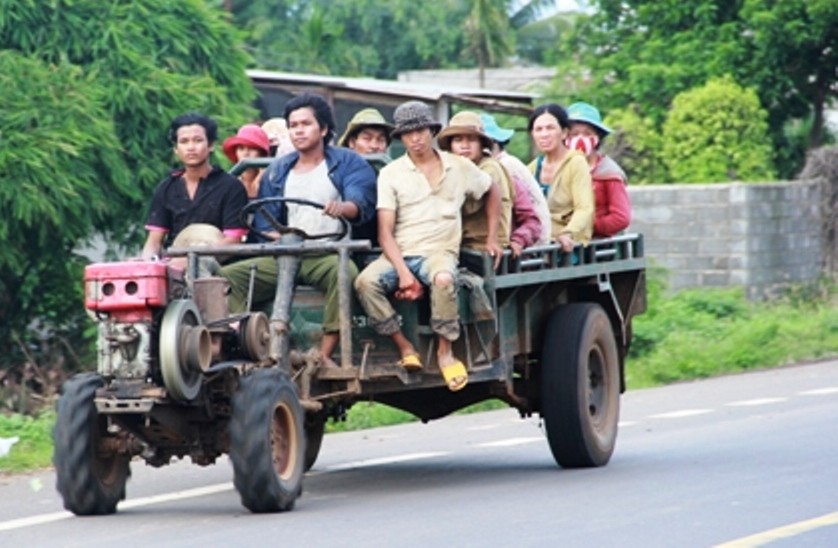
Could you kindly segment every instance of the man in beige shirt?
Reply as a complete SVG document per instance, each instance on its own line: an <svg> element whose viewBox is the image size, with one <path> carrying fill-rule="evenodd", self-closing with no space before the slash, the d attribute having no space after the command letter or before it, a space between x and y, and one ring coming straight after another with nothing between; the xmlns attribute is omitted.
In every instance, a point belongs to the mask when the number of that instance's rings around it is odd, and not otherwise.
<svg viewBox="0 0 838 548"><path fill-rule="evenodd" d="M401 139L407 153L381 170L378 181L378 235L383 254L364 269L355 281L355 288L372 326L380 334L389 335L401 354L400 365L409 370L420 370L422 365L415 347L401 330L396 312L387 296L394 291L396 298L412 300L421 296L423 284L430 288L431 310L430 324L438 339L437 362L450 391L460 390L467 384L468 376L464 364L453 355L452 342L460 337L457 289L457 263L462 234L461 208L467 197L479 198L486 194L489 232L485 250L499 262L502 251L497 242L498 212L500 208L500 192L487 175L469 160L432 148L433 137L442 129L425 103L409 100L394 111L395 127L391 136Z"/></svg>

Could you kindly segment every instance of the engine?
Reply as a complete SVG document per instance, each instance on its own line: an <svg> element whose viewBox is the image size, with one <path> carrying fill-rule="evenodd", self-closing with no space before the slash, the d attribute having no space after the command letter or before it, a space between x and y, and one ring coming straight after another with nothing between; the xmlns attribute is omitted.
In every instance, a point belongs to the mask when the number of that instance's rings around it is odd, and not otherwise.
<svg viewBox="0 0 838 548"><path fill-rule="evenodd" d="M122 262L90 264L85 269L85 306L95 317L98 323L97 353L98 359L98 372L106 378L146 379L155 365L157 344L155 339L162 313L170 302L183 296L186 286L182 272L161 262L128 261Z"/></svg>

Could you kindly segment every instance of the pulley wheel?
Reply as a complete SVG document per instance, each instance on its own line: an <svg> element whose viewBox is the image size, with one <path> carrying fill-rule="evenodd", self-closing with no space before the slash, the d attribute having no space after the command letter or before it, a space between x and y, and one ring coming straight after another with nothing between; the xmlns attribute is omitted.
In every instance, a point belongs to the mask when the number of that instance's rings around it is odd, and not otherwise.
<svg viewBox="0 0 838 548"><path fill-rule="evenodd" d="M201 329L206 330L203 326L198 308L191 299L179 299L171 302L168 306L161 323L159 341L159 358L164 384L171 398L182 401L192 401L198 394L202 379L202 342ZM205 340L209 344L209 336L207 332Z"/></svg>
<svg viewBox="0 0 838 548"><path fill-rule="evenodd" d="M240 341L245 357L257 362L264 360L268 357L270 346L270 333L269 322L266 315L261 312L254 312L242 322L242 330L240 336Z"/></svg>

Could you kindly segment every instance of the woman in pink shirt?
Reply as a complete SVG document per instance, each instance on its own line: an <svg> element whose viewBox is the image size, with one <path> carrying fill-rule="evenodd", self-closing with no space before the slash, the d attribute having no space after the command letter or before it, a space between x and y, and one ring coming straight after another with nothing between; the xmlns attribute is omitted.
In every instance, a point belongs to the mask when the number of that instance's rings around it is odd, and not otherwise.
<svg viewBox="0 0 838 548"><path fill-rule="evenodd" d="M604 125L599 111L589 103L578 102L569 106L567 110L570 126L567 141L568 148L581 151L585 155L590 167L594 193L595 209L593 237L598 238L610 237L628 228L631 218L631 206L626 188L627 180L624 171L614 160L598 151L605 137L611 133L611 129Z"/></svg>

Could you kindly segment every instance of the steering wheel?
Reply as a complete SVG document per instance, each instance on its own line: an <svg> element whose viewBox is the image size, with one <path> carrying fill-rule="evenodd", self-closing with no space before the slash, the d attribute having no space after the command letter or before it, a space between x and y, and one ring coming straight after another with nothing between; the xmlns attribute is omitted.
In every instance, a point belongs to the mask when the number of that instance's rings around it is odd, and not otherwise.
<svg viewBox="0 0 838 548"><path fill-rule="evenodd" d="M341 230L333 232L310 234L301 229L282 224L277 219L265 206L269 204L280 203L293 203L312 207L323 210L325 205L304 199L285 197L271 197L251 201L242 210L242 219L247 228L268 240L272 239L268 234L254 227L256 214L260 214L279 234L295 233L305 239L322 239L341 240L348 232L350 226L348 220L343 217L337 217L341 223Z"/></svg>

